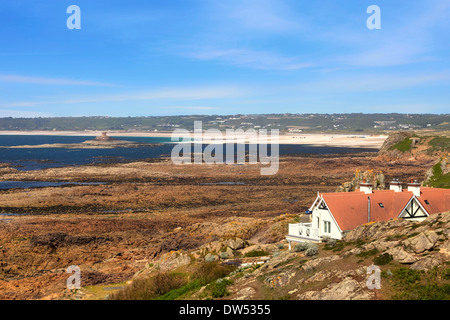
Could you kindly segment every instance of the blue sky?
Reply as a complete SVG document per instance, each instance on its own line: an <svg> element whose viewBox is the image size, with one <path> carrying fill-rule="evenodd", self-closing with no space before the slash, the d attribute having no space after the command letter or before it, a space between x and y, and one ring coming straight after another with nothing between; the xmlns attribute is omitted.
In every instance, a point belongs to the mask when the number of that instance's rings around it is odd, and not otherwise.
<svg viewBox="0 0 450 320"><path fill-rule="evenodd" d="M373 0L369 1L235 0L180 0L112 1L72 0L0 1L0 117L69 116L140 116L194 114L279 113L349 113L353 112L450 113L450 0L395 1ZM81 10L81 30L69 30L66 25L68 5L78 5ZM366 25L368 6L374 4L381 8L381 30L369 30Z"/></svg>

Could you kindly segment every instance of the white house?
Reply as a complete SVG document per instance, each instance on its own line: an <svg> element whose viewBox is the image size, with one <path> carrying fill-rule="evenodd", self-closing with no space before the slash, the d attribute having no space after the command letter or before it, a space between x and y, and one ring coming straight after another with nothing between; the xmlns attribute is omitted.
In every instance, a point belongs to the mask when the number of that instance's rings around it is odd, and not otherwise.
<svg viewBox="0 0 450 320"><path fill-rule="evenodd" d="M450 211L450 189L444 189L423 187L416 181L410 181L405 191L401 182L395 180L390 183L390 190L373 190L371 183L362 182L358 191L352 192L328 193L319 193L312 205L306 213L310 215L310 223L289 224L289 232L286 238L291 249L291 242L321 242L322 238L341 239L346 232L364 224L374 222L400 218L420 221L432 214L441 212Z"/></svg>

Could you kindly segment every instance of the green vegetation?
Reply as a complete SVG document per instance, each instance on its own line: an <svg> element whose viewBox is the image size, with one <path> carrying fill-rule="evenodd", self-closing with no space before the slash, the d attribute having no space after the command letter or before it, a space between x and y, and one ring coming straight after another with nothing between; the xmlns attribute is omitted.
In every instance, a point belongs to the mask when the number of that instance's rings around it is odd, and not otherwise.
<svg viewBox="0 0 450 320"><path fill-rule="evenodd" d="M379 252L378 251L375 247L374 249L366 251L363 251L355 255L358 257L366 258L366 257L375 255Z"/></svg>
<svg viewBox="0 0 450 320"><path fill-rule="evenodd" d="M412 141L411 138L408 137L403 140L393 145L388 149L391 150L398 150L402 152L407 152L411 150Z"/></svg>
<svg viewBox="0 0 450 320"><path fill-rule="evenodd" d="M186 279L182 275L173 273L165 273L159 272L153 277L146 279L137 279L133 281L131 285L113 294L109 299L116 300L149 300L158 298L160 296L165 294L186 284Z"/></svg>
<svg viewBox="0 0 450 320"><path fill-rule="evenodd" d="M379 256L374 258L373 261L374 264L379 266L380 265L385 265L391 262L393 259L392 255L388 254L389 253L385 253Z"/></svg>
<svg viewBox="0 0 450 320"><path fill-rule="evenodd" d="M262 250L255 250L253 251L252 251L245 253L244 257L258 257L265 256L269 255L269 252Z"/></svg>
<svg viewBox="0 0 450 320"><path fill-rule="evenodd" d="M233 115L190 115L168 116L134 117L112 117L104 116L82 117L25 118L0 118L0 130L19 130L23 131L32 130L134 130L165 131L180 128L192 130L194 120L202 121L205 129L212 127L216 128L220 125L223 129L240 127L244 129L256 126L268 129L278 129L284 131L291 129L306 132L324 132L322 131L353 133L357 134L364 133L383 132L387 130L418 130L424 128L438 130L450 130L450 115L422 114L400 114L396 113L386 114L364 114L360 113L344 114L296 114L286 113L284 114L271 114L259 115L255 114L245 115L241 114Z"/></svg>
<svg viewBox="0 0 450 320"><path fill-rule="evenodd" d="M442 160L441 160L432 167L432 177L427 181L427 185L432 187L439 188L450 188L450 172L445 174L443 173L442 166Z"/></svg>
<svg viewBox="0 0 450 320"><path fill-rule="evenodd" d="M391 285L397 291L392 298L399 300L450 300L450 285L448 277L450 269L443 270L435 267L434 269L427 271L415 270L403 267L393 271L390 277Z"/></svg>
<svg viewBox="0 0 450 320"><path fill-rule="evenodd" d="M450 150L450 139L449 137L445 137L441 136L440 137L436 137L429 141L428 145L431 146L431 150L434 151L446 151Z"/></svg>
<svg viewBox="0 0 450 320"><path fill-rule="evenodd" d="M212 297L215 298L221 298L225 296L229 295L229 293L227 289L227 286L232 284L233 282L227 279L220 279L210 284L205 288L210 291Z"/></svg>
<svg viewBox="0 0 450 320"><path fill-rule="evenodd" d="M227 294L226 287L230 282L224 279L218 282L217 280L225 277L231 273L237 267L229 265L222 265L216 262L207 262L199 265L192 273L158 272L154 276L147 278L134 280L131 285L111 295L109 299L114 300L173 300L181 298L199 289L204 286L207 286L207 291L213 298L222 297Z"/></svg>
<svg viewBox="0 0 450 320"><path fill-rule="evenodd" d="M345 242L341 240L342 241L336 241L338 240L331 239L326 242L324 247L322 248L325 250L331 250L334 252L338 252L343 250L345 246Z"/></svg>
<svg viewBox="0 0 450 320"><path fill-rule="evenodd" d="M313 256L318 254L319 249L317 244L308 242L301 242L297 244L296 244L294 248L294 251L297 252L302 252L304 251L306 256Z"/></svg>

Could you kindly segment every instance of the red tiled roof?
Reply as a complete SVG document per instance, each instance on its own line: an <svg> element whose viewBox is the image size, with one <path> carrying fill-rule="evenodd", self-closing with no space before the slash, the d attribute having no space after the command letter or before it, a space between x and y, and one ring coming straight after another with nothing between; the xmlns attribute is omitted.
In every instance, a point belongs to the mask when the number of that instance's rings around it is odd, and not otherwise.
<svg viewBox="0 0 450 320"><path fill-rule="evenodd" d="M376 190L369 194L359 191L347 193L328 193L322 194L322 196L340 228L342 231L354 229L358 226L369 222L368 215L369 196L370 198L370 222L379 221L387 221L390 219L397 218L413 196L413 193L409 191L396 192L392 190ZM419 199L422 205L429 214L441 212L450 211L450 189L440 189L426 188L422 187ZM429 204L424 203L426 199Z"/></svg>
<svg viewBox="0 0 450 320"><path fill-rule="evenodd" d="M435 188L421 187L421 196L418 198L421 204L427 211L430 214L443 212L450 211L450 189L441 189Z"/></svg>

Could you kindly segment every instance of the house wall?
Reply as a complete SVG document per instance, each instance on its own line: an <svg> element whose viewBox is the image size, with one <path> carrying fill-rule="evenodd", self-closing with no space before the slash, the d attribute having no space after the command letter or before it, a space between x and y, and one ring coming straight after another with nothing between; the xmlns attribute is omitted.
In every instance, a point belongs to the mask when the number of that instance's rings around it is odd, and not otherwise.
<svg viewBox="0 0 450 320"><path fill-rule="evenodd" d="M312 214L312 227L319 229L319 237L328 237L339 240L342 239L342 234L338 226L328 209L319 209L319 206L316 206ZM330 233L325 232L325 226L324 221L330 221Z"/></svg>

